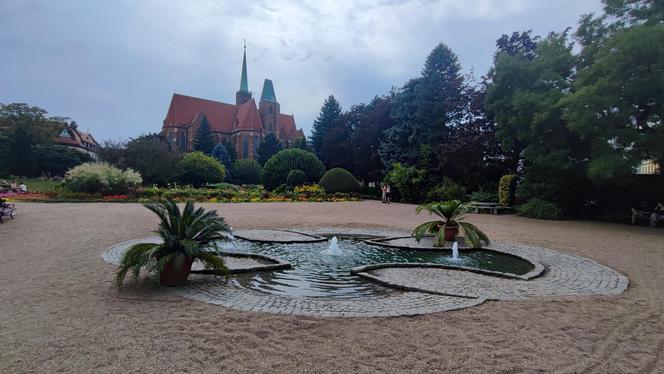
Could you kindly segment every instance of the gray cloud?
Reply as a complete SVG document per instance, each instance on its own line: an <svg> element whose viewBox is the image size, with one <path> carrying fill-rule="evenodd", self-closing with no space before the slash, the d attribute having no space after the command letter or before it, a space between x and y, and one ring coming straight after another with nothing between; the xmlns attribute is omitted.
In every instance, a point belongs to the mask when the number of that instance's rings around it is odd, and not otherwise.
<svg viewBox="0 0 664 374"><path fill-rule="evenodd" d="M544 0L336 1L140 1L22 1L0 0L0 102L26 102L44 107L54 115L67 115L92 132L98 139L125 138L159 130L173 92L232 102L238 87L243 39L247 39L250 88L259 95L263 78L272 79L284 113L295 113L297 124L308 132L325 97L334 93L345 107L384 93L419 73L425 57L437 43L444 42L457 52L466 71L481 76L489 68L496 40L502 33L530 29L540 34L574 25L581 14L601 10L600 0L562 0L554 2Z"/></svg>

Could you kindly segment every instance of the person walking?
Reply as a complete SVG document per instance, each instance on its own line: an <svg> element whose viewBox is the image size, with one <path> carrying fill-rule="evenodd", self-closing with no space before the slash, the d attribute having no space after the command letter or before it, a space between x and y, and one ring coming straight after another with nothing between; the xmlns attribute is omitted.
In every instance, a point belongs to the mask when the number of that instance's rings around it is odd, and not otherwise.
<svg viewBox="0 0 664 374"><path fill-rule="evenodd" d="M386 203L387 201L387 197L386 186L385 184L381 184L381 189L382 203Z"/></svg>

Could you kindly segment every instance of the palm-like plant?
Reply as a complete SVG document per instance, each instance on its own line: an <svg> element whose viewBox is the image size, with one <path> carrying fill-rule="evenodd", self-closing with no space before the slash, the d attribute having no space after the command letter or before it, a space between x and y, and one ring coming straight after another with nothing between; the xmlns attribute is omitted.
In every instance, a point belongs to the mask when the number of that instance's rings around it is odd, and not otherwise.
<svg viewBox="0 0 664 374"><path fill-rule="evenodd" d="M481 248L483 244L489 244L489 239L486 234L474 225L468 222L463 221L465 215L469 210L468 205L462 203L458 200L449 200L451 201L424 204L419 206L415 209L418 214L424 210L432 214L439 216L441 220L430 221L417 226L412 233L418 242L427 234L434 234L434 246L440 247L444 245L445 241L445 228L451 228L455 227L461 229L464 233L465 241L474 248Z"/></svg>
<svg viewBox="0 0 664 374"><path fill-rule="evenodd" d="M156 231L162 239L163 243L140 243L132 246L124 254L116 275L116 283L120 288L127 273L131 271L134 279L138 278L142 268L156 275L155 280L159 280L163 270L170 263L172 268L180 269L183 263L199 259L208 267L215 270L217 274L227 274L227 269L218 251L217 242L232 239L229 225L224 222L224 218L217 215L215 210L206 211L202 208L195 209L192 201L187 201L182 212L174 201L170 199L162 202L145 204L144 206L159 216L160 222Z"/></svg>

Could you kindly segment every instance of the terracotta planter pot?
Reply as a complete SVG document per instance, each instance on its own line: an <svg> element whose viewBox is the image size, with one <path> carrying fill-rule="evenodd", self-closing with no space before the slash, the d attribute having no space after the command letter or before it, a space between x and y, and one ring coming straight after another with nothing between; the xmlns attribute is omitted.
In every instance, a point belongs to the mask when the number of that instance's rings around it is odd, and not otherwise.
<svg viewBox="0 0 664 374"><path fill-rule="evenodd" d="M453 241L458 233L459 231L459 227L457 226L445 226L444 231L445 229L445 241Z"/></svg>
<svg viewBox="0 0 664 374"><path fill-rule="evenodd" d="M193 258L185 258L181 263L180 268L175 268L174 261L167 263L160 275L160 284L163 286L177 286L181 285L185 283L190 273L193 261Z"/></svg>

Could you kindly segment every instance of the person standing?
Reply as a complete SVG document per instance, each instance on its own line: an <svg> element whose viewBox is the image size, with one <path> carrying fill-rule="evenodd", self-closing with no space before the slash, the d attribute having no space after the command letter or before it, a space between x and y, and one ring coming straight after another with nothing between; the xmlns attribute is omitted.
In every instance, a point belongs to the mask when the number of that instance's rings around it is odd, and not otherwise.
<svg viewBox="0 0 664 374"><path fill-rule="evenodd" d="M385 184L381 184L381 191L382 203L386 203L387 199L386 185Z"/></svg>
<svg viewBox="0 0 664 374"><path fill-rule="evenodd" d="M389 204L391 203L391 188L389 184L386 184L385 187L385 199L388 205Z"/></svg>
<svg viewBox="0 0 664 374"><path fill-rule="evenodd" d="M650 216L650 224L651 228L656 226L658 221L663 220L664 220L664 203L662 202L658 202Z"/></svg>

